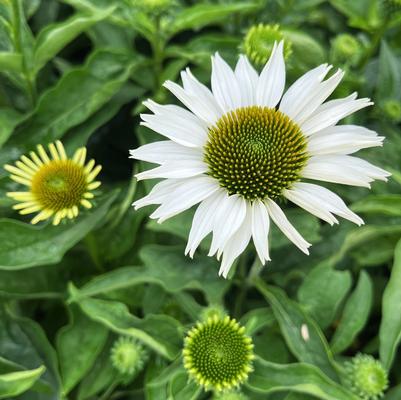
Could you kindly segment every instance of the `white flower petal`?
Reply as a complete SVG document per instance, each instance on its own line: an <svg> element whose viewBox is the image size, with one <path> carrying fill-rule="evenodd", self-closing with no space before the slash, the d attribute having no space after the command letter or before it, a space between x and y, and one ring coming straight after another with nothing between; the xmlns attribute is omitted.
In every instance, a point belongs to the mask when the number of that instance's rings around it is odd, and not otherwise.
<svg viewBox="0 0 401 400"><path fill-rule="evenodd" d="M203 147L207 139L207 130L191 112L181 109L179 113L174 112L158 114L141 114L142 121L141 125L145 126L181 145L189 147Z"/></svg>
<svg viewBox="0 0 401 400"><path fill-rule="evenodd" d="M160 141L144 145L136 149L130 151L130 158L158 164L162 164L171 161L201 161L203 158L203 154L199 149L185 147L167 139L166 141Z"/></svg>
<svg viewBox="0 0 401 400"><path fill-rule="evenodd" d="M164 164L158 167L138 173L135 176L138 181L146 179L165 178L187 178L192 177L203 174L207 171L208 167L203 161L199 160L183 160L179 161L171 161Z"/></svg>
<svg viewBox="0 0 401 400"><path fill-rule="evenodd" d="M331 213L329 208L326 203L321 201L308 193L302 190L294 184L292 189L288 189L284 190L283 195L289 200L300 207L304 209L310 213L327 222L331 225L339 223L338 221Z"/></svg>
<svg viewBox="0 0 401 400"><path fill-rule="evenodd" d="M327 74L332 67L327 64L323 64L309 71L302 76L290 86L284 95L280 103L279 109L295 121L309 99L311 99L316 92L322 80Z"/></svg>
<svg viewBox="0 0 401 400"><path fill-rule="evenodd" d="M310 97L305 99L304 107L302 109L295 119L298 124L302 124L306 119L310 117L313 112L329 97L338 85L342 79L344 75L343 71L339 69L335 74L325 81L318 84L318 86L314 92L312 92Z"/></svg>
<svg viewBox="0 0 401 400"><path fill-rule="evenodd" d="M220 206L216 212L215 221L213 229L213 238L208 256L213 256L218 250L222 251L227 241L239 228L242 223L246 213L246 201L238 195L232 195L230 196L226 195L221 201Z"/></svg>
<svg viewBox="0 0 401 400"><path fill-rule="evenodd" d="M358 225L362 225L364 223L362 219L356 214L349 209L341 198L336 194L326 188L319 185L300 182L298 182L293 185L293 190L306 195L306 194L315 199L316 202L322 207L329 211Z"/></svg>
<svg viewBox="0 0 401 400"><path fill-rule="evenodd" d="M176 187L180 185L181 180L175 179L166 179L156 184L149 193L149 194L142 198L137 200L132 204L136 210L140 208L148 205L157 204L161 204L169 197L171 193Z"/></svg>
<svg viewBox="0 0 401 400"><path fill-rule="evenodd" d="M225 190L219 190L200 203L195 213L192 223L187 245L184 253L187 254L192 258L197 248L203 239L212 231L214 224L216 211L225 196Z"/></svg>
<svg viewBox="0 0 401 400"><path fill-rule="evenodd" d="M213 93L218 103L225 113L241 107L241 92L235 75L230 66L222 59L217 52L212 58L212 67L211 84Z"/></svg>
<svg viewBox="0 0 401 400"><path fill-rule="evenodd" d="M387 179L391 174L383 169L372 164L367 161L357 157L345 155L338 155L334 156L331 156L331 160L335 163L340 164L344 164L346 163L362 173L366 175L375 180L387 181ZM329 155L325 157L330 157Z"/></svg>
<svg viewBox="0 0 401 400"><path fill-rule="evenodd" d="M283 40L278 45L274 45L272 53L269 60L263 69L260 75L256 91L256 102L258 106L275 107L280 100L284 90L286 73L283 52Z"/></svg>
<svg viewBox="0 0 401 400"><path fill-rule="evenodd" d="M189 208L210 196L219 189L218 183L212 178L205 176L200 176L187 179L182 179L179 185L174 190L170 191L169 195L163 202L150 216L150 218L157 219L159 223L161 223L169 218L170 218Z"/></svg>
<svg viewBox="0 0 401 400"><path fill-rule="evenodd" d="M326 131L331 130L331 132L322 133L322 131L310 136L308 143L308 152L312 155L343 154L351 154L365 148L381 146L384 139L384 137L378 136L372 136L349 133L336 133L335 130L340 126L335 126L324 130Z"/></svg>
<svg viewBox="0 0 401 400"><path fill-rule="evenodd" d="M343 134L356 135L366 137L374 138L378 136L377 132L374 131L361 126L354 125L350 125L344 124L346 125L341 125L331 126L322 130L321 130L317 133L314 135L327 134Z"/></svg>
<svg viewBox="0 0 401 400"><path fill-rule="evenodd" d="M289 221L279 206L272 200L268 199L265 202L267 208L270 216L273 221L277 226L289 240L293 242L301 251L308 255L309 253L308 248L312 245L306 241L293 226Z"/></svg>
<svg viewBox="0 0 401 400"><path fill-rule="evenodd" d="M208 126L212 126L219 119L222 114L222 112L216 102L211 102L209 98L205 98L200 92L198 93L189 92L177 84L171 81L167 81L162 85L165 87L173 94L190 110L197 116L205 122Z"/></svg>
<svg viewBox="0 0 401 400"><path fill-rule="evenodd" d="M226 278L234 261L246 248L251 238L252 232L252 219L250 205L248 202L246 205L246 215L241 225L234 235L233 234L226 244L223 250L223 255L220 269L219 274Z"/></svg>
<svg viewBox="0 0 401 400"><path fill-rule="evenodd" d="M143 102L144 107L145 106L156 115L159 115L165 117L173 116L181 118L186 119L190 122L198 126L207 132L207 124L201 119L191 112L184 108L173 104L168 104L162 105L150 99Z"/></svg>
<svg viewBox="0 0 401 400"><path fill-rule="evenodd" d="M356 99L356 92L346 98L333 100L329 101L318 107L316 111L300 125L303 132L307 136L338 123L338 121L355 112L363 108L373 104L368 98Z"/></svg>
<svg viewBox="0 0 401 400"><path fill-rule="evenodd" d="M365 161L358 158L346 155L329 155L325 156L312 156L302 171L302 176L306 178L313 179L342 184L366 187L370 188L370 183L375 179L385 180L390 174L382 169L375 166Z"/></svg>
<svg viewBox="0 0 401 400"><path fill-rule="evenodd" d="M251 64L246 56L240 55L239 59L236 65L235 71L235 75L240 88L241 95L242 99L242 106L250 106L255 105L256 101L255 95L258 82L258 74Z"/></svg>
<svg viewBox="0 0 401 400"><path fill-rule="evenodd" d="M268 237L270 225L269 215L266 206L263 202L259 200L255 200L252 205L252 235L254 244L259 257L262 264L265 264L265 262L270 260L269 253Z"/></svg>

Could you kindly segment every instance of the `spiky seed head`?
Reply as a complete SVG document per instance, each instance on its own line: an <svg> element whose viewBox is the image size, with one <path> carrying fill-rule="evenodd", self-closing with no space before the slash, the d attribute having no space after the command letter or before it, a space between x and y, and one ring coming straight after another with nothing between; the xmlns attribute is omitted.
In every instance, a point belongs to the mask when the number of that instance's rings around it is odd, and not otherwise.
<svg viewBox="0 0 401 400"><path fill-rule="evenodd" d="M222 116L217 122L215 126L209 129L208 139L205 148L205 161L208 166L208 174L218 180L220 186L226 189L230 195L237 194L248 200L261 199L275 199L281 196L283 190L288 188L300 178L300 173L306 163L308 156L306 151L307 141L300 128L288 117L277 109L257 106L250 106L237 109Z"/></svg>
<svg viewBox="0 0 401 400"><path fill-rule="evenodd" d="M377 400L381 398L388 386L388 376L387 372L381 363L370 355L363 354L359 354L345 364L346 373L345 382L346 386L363 400Z"/></svg>
<svg viewBox="0 0 401 400"><path fill-rule="evenodd" d="M263 66L269 60L275 42L279 43L280 41L284 39L284 35L280 29L279 25L260 24L250 27L246 35L242 46L244 51L247 56L255 66ZM286 38L284 45L284 55L285 59L289 58L292 52L292 42Z"/></svg>
<svg viewBox="0 0 401 400"><path fill-rule="evenodd" d="M245 333L245 329L238 324L236 320L229 317L220 318L216 315L203 322L199 322L188 332L183 349L184 365L189 374L198 384L206 389L212 389L218 392L230 389L237 387L245 381L252 370L252 361L254 357L252 340Z"/></svg>
<svg viewBox="0 0 401 400"><path fill-rule="evenodd" d="M113 366L125 380L129 380L138 372L142 369L148 357L148 353L138 341L131 337L125 337L123 336L116 340L112 347L110 357Z"/></svg>

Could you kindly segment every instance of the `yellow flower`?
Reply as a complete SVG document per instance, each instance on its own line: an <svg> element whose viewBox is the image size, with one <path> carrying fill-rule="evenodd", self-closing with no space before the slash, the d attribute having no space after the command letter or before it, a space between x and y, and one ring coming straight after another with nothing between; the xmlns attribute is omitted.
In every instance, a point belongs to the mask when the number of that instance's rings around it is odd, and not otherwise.
<svg viewBox="0 0 401 400"><path fill-rule="evenodd" d="M72 158L68 158L63 145L59 140L48 145L50 157L41 144L37 146L37 152L31 151L28 156L24 155L13 165L5 165L4 168L11 173L11 179L28 187L28 191L10 192L6 194L18 202L13 208L23 215L37 213L30 223L34 224L53 217L53 225L58 225L62 219L67 217L71 219L78 216L80 206L87 208L93 207L90 201L94 196L93 190L99 187L101 183L95 179L102 167L96 166L93 158L85 165L86 153L86 147L79 148Z"/></svg>

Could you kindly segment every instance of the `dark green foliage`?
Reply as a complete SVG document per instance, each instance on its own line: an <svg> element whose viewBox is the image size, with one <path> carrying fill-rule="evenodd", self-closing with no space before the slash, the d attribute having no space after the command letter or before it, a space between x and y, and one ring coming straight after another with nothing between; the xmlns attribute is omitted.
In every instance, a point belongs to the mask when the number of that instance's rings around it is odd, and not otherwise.
<svg viewBox="0 0 401 400"><path fill-rule="evenodd" d="M183 339L208 305L219 307L238 320L255 343L254 371L240 390L244 398L276 400L359 400L343 383L344 366L358 353L367 353L378 359L389 374L389 389L384 400L400 400L401 392L401 246L401 13L394 0L201 0L0 0L0 165L10 163L39 144L61 139L69 153L86 144L90 156L104 167L98 179L103 182L93 208L55 228L46 222L34 227L13 211L5 192L19 189L1 168L0 177L0 399L43 400L63 399L80 400L132 399L161 400L213 399L213 393L205 392L189 379L182 362ZM143 102L148 97L162 103L175 102L161 84L168 79L178 82L180 70L188 66L203 83L210 84L210 56L217 51L234 66L248 29L259 24L279 24L282 36L292 44L287 59L287 86L309 69L327 61L347 71L334 96L341 97L356 91L372 99L376 105L347 118L345 123L363 125L386 136L383 149L363 150L363 157L393 173L388 183L373 183L371 192L360 188L334 186L350 207L364 218L366 225L359 228L346 221L332 228L305 212L284 204L287 216L312 245L310 257L303 255L273 226L270 234L271 262L261 269L252 246L241 258L230 281L218 277L218 262L208 256L203 244L192 260L183 253L194 212L188 211L160 225L148 219L150 208L135 212L130 203L149 192L149 185L133 181L132 175L144 166L128 158L128 150L156 140L156 135L138 124ZM111 349L120 336L132 338L147 350L144 366L128 379L122 379L110 360Z"/></svg>

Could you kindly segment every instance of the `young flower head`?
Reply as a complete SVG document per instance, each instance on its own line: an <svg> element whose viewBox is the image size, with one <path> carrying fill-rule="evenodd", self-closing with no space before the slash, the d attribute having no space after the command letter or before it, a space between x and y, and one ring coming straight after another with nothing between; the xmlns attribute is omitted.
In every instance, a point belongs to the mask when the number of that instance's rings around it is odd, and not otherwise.
<svg viewBox="0 0 401 400"><path fill-rule="evenodd" d="M114 367L127 381L142 369L147 359L148 354L142 345L137 342L134 338L128 337L120 337L114 344L111 351L111 360Z"/></svg>
<svg viewBox="0 0 401 400"><path fill-rule="evenodd" d="M243 48L248 58L257 66L263 66L268 60L273 50L275 43L284 39L284 36L280 29L279 25L258 24L260 25L253 26L249 29L244 39ZM288 59L292 52L291 46L292 48L291 42L287 40L284 45L284 58Z"/></svg>
<svg viewBox="0 0 401 400"><path fill-rule="evenodd" d="M345 382L348 387L363 400L377 400L382 397L388 386L388 379L387 372L379 361L374 359L371 355L359 354L345 365L346 369L346 378Z"/></svg>
<svg viewBox="0 0 401 400"><path fill-rule="evenodd" d="M200 385L208 389L212 389L219 391L236 387L245 381L252 370L251 363L254 357L252 340L245 335L245 328L240 326L235 319L231 319L227 316L221 319L216 315L204 322L200 322L188 332L185 342L183 353L184 357L184 365L191 377Z"/></svg>
<svg viewBox="0 0 401 400"><path fill-rule="evenodd" d="M11 173L11 179L27 187L28 191L10 192L6 194L18 202L13 208L23 215L37 213L30 223L34 224L53 217L53 224L58 225L62 219L67 217L71 219L78 216L79 207L92 208L91 200L94 196L92 191L100 186L100 182L94 180L102 168L95 165L95 161L91 160L85 165L86 149L83 147L77 150L72 158L68 158L61 142L57 141L48 145L50 157L41 144L37 146L37 152L31 151L28 156L24 155L13 165L5 165L4 168Z"/></svg>
<svg viewBox="0 0 401 400"><path fill-rule="evenodd" d="M226 277L234 261L245 249L252 238L262 264L270 260L268 238L271 220L306 255L310 245L289 222L278 203L283 199L287 199L330 224L338 223L336 215L360 225L364 222L347 207L339 196L320 185L302 182L306 179L367 187L376 179L386 180L388 172L350 154L363 148L381 146L383 139L376 132L354 125L336 125L343 118L373 103L367 98L357 99L356 92L345 98L325 102L344 76L341 69L324 81L331 67L325 64L312 69L300 78L284 93L285 82L284 43L274 46L271 57L259 76L245 56L241 55L234 71L217 53L212 59L211 91L197 80L188 69L182 72L183 87L169 81L164 84L190 111L175 105L160 105L150 100L144 103L154 114L142 114L142 124L170 139L145 145L131 152L131 157L161 165L136 175L138 180L161 178L148 195L133 204L137 208L152 204L160 205L150 216L160 223L200 203L195 213L185 253L192 257L199 244L211 232L213 236L209 256L223 257L219 274Z"/></svg>
<svg viewBox="0 0 401 400"><path fill-rule="evenodd" d="M201 321L206 321L211 318L213 318L216 316L221 319L223 319L227 314L226 310L220 305L218 304L213 304L209 306L204 308L201 313L200 318Z"/></svg>
<svg viewBox="0 0 401 400"><path fill-rule="evenodd" d="M360 42L357 38L352 35L344 33L336 36L331 43L332 47L331 52L333 61L336 63L347 63L350 65L354 65L360 60L363 50Z"/></svg>

